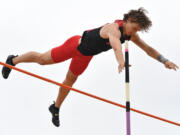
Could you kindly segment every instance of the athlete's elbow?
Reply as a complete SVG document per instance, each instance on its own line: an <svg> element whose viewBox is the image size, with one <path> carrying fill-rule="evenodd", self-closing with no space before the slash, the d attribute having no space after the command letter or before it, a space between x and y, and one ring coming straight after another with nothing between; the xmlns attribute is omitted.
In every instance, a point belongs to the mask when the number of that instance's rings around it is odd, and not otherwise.
<svg viewBox="0 0 180 135"><path fill-rule="evenodd" d="M118 52L122 52L122 48L120 47L117 47L113 48L113 49L115 53Z"/></svg>
<svg viewBox="0 0 180 135"><path fill-rule="evenodd" d="M117 50L117 48L116 47L112 47L115 53Z"/></svg>
<svg viewBox="0 0 180 135"><path fill-rule="evenodd" d="M149 56L151 55L151 52L147 51L144 52Z"/></svg>
<svg viewBox="0 0 180 135"><path fill-rule="evenodd" d="M152 57L154 54L152 51L145 51L147 55Z"/></svg>
<svg viewBox="0 0 180 135"><path fill-rule="evenodd" d="M152 47L148 46L146 47L143 48L143 49L146 53L146 54L151 56L154 52L154 49Z"/></svg>
<svg viewBox="0 0 180 135"><path fill-rule="evenodd" d="M118 44L120 43L118 43L111 44L112 47L114 51L117 51L122 50L122 46L120 45Z"/></svg>

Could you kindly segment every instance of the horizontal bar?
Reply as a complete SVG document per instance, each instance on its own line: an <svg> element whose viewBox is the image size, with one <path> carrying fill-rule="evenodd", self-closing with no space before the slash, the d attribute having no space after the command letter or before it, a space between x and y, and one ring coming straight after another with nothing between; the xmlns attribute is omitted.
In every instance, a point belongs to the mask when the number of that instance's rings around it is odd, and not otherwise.
<svg viewBox="0 0 180 135"><path fill-rule="evenodd" d="M12 66L8 64L6 64L2 62L0 62L1 65L5 66L18 71L29 75L34 77L51 83L57 85L71 90L82 94L88 96L102 101L105 102L109 103L122 108L126 108L127 107L123 105L109 100L93 95L82 91L68 86L55 81L49 79L35 74L29 72L21 69L14 66ZM137 113L147 116L163 121L177 126L180 126L180 123L178 123L162 118L159 117L145 112L132 108L129 109Z"/></svg>

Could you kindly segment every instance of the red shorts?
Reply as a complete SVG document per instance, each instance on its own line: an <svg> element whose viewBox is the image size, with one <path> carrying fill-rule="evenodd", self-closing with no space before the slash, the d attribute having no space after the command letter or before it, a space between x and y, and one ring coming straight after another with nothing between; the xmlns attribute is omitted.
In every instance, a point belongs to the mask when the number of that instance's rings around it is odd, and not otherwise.
<svg viewBox="0 0 180 135"><path fill-rule="evenodd" d="M69 59L72 58L69 68L73 74L78 75L82 74L84 72L93 56L85 56L79 52L78 48L77 50L78 42L81 37L80 35L75 35L66 40L62 45L56 47L51 50L51 56L54 62L56 63L64 61Z"/></svg>

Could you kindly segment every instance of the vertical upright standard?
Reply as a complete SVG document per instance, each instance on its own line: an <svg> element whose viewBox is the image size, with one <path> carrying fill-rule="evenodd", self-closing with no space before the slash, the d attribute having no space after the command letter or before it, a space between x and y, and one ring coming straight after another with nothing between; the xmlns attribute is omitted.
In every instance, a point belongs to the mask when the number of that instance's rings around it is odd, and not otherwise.
<svg viewBox="0 0 180 135"><path fill-rule="evenodd" d="M126 117L127 131L127 135L130 135L131 134L130 123L130 98L129 83L129 53L128 46L128 42L126 39L125 44L125 77L126 91Z"/></svg>

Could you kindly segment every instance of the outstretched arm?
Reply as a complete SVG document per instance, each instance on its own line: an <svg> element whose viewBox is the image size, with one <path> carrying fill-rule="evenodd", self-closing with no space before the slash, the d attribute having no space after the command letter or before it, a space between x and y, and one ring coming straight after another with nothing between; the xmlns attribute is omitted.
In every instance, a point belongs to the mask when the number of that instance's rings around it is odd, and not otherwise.
<svg viewBox="0 0 180 135"><path fill-rule="evenodd" d="M117 61L119 65L118 67L119 73L123 70L125 65L124 60L123 54L122 51L122 46L120 40L121 34L118 28L119 27L115 25L117 24L111 24L107 26L106 29L106 33L105 33L109 39L110 44L112 47L114 51Z"/></svg>
<svg viewBox="0 0 180 135"><path fill-rule="evenodd" d="M147 43L140 38L138 34L136 34L132 36L131 39L135 44L147 53L147 55L151 56L153 58L164 64L166 68L172 69L177 70L175 69L180 68L178 66L169 60L167 59L156 50L148 45Z"/></svg>

